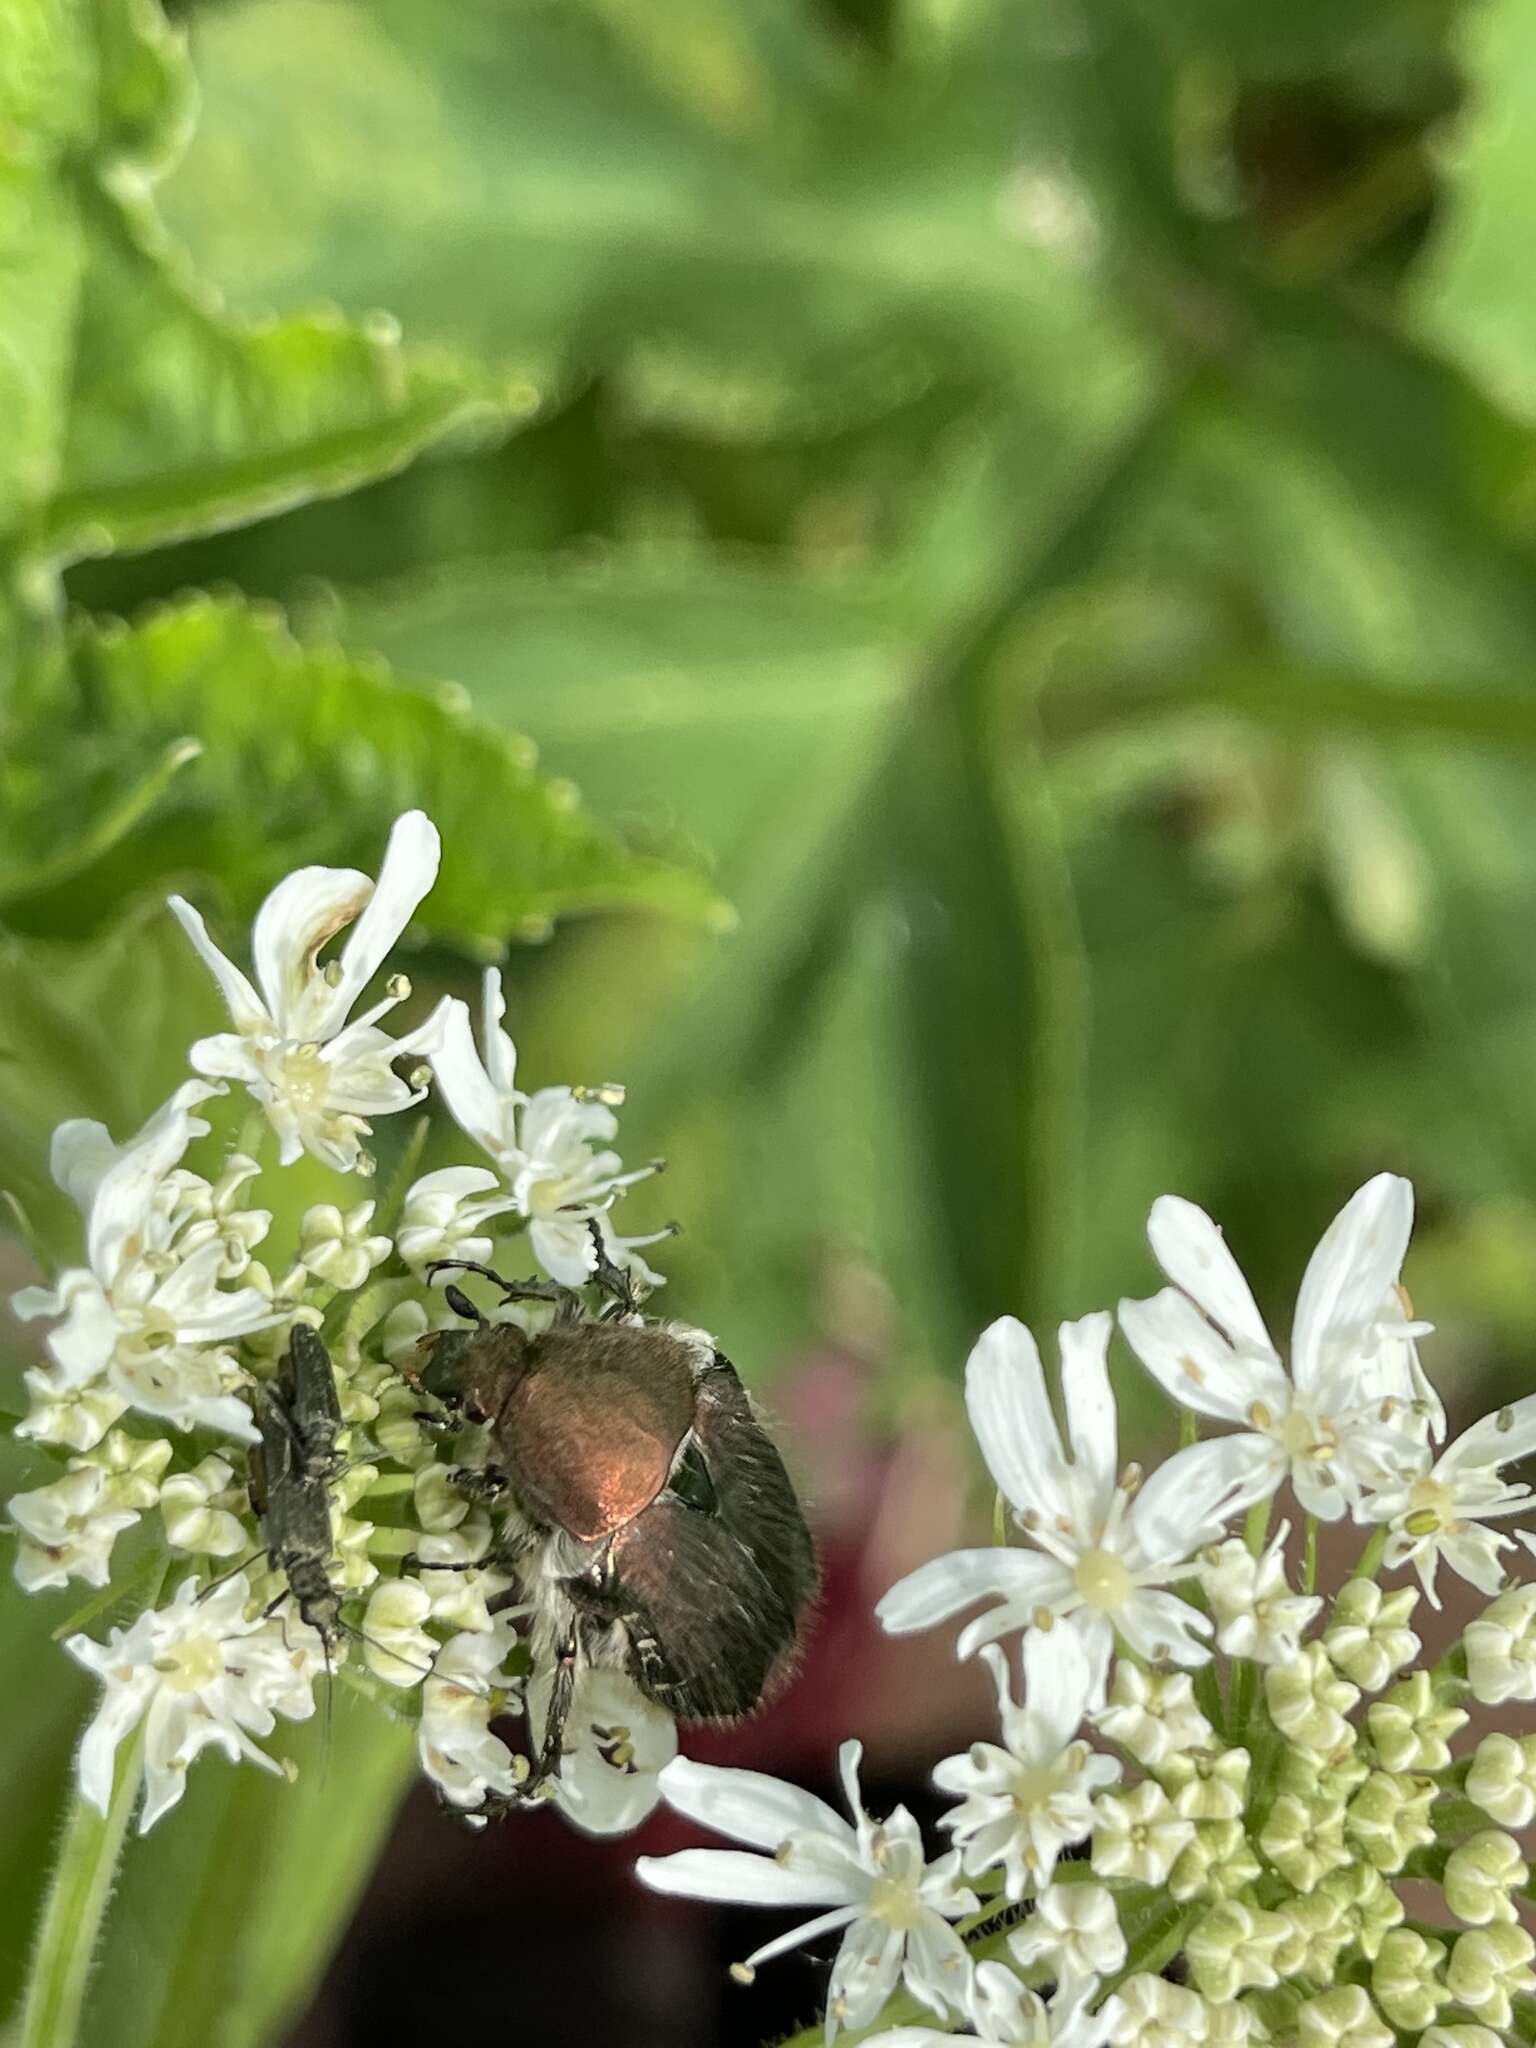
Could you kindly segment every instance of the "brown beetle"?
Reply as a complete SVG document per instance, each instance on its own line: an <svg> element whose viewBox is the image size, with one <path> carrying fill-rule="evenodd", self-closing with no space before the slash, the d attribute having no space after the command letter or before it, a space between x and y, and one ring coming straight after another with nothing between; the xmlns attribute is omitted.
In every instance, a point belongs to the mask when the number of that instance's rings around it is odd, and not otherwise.
<svg viewBox="0 0 1536 2048"><path fill-rule="evenodd" d="M531 1337L515 1324L486 1321L456 1286L447 1290L451 1305L475 1325L424 1339L423 1387L459 1417L485 1428L485 1463L459 1475L464 1489L504 1509L504 1549L518 1553L523 1596L535 1604L535 1654L554 1663L556 1680L539 1762L521 1797L527 1798L558 1768L576 1668L581 1663L623 1669L644 1694L683 1720L725 1721L756 1708L788 1667L817 1576L812 1540L790 1480L729 1359L701 1331L638 1316L625 1278L600 1258L596 1280L615 1297L606 1314L591 1316L577 1294L551 1283L509 1283L477 1266L511 1300L544 1300L555 1305L550 1327Z"/></svg>

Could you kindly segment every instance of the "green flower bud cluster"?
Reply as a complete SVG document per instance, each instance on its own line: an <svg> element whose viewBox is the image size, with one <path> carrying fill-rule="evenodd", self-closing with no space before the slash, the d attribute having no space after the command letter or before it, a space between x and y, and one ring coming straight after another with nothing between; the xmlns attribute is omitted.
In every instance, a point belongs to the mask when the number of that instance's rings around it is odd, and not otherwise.
<svg viewBox="0 0 1536 2048"><path fill-rule="evenodd" d="M1536 1947L1520 1920L1532 1868L1518 1833L1536 1823L1536 1736L1476 1729L1476 1710L1536 1693L1536 1587L1497 1595L1450 1656L1429 1666L1413 1624L1419 1592L1357 1575L1340 1588L1295 1656L1262 1666L1227 1658L1199 1676L1120 1661L1098 1729L1140 1772L1096 1800L1092 1874L1115 1895L1127 1930L1130 1972L1116 1984L1115 2048L1260 2041L1282 2048L1504 2048L1521 2013L1536 2016ZM1138 1969L1136 1934L1156 1898L1180 1907L1175 1950L1156 1955L1158 1970Z"/></svg>

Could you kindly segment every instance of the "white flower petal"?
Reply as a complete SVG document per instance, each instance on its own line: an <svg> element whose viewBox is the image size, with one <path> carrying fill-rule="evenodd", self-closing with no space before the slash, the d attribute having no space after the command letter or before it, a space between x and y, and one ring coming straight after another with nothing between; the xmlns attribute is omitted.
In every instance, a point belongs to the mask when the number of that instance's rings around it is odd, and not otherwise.
<svg viewBox="0 0 1536 2048"><path fill-rule="evenodd" d="M848 1822L823 1800L797 1786L755 1771L707 1765L679 1756L659 1773L662 1795L674 1810L726 1836L772 1853L792 1831L805 1829L829 1834L840 1842L853 1843L853 1831Z"/></svg>
<svg viewBox="0 0 1536 2048"><path fill-rule="evenodd" d="M482 1031L486 1070L493 1087L503 1096L511 1097L515 1092L517 1054L514 1042L501 1026L506 1007L500 970L493 966L485 970L482 986Z"/></svg>
<svg viewBox="0 0 1536 2048"><path fill-rule="evenodd" d="M1011 1607L1048 1601L1070 1578L1060 1563L1038 1551L994 1546L948 1553L918 1568L891 1588L876 1605L876 1617L889 1633L901 1634L933 1626L984 1598L1003 1598Z"/></svg>
<svg viewBox="0 0 1536 2048"><path fill-rule="evenodd" d="M846 1903L844 1892L831 1890L822 1877L785 1871L770 1859L747 1850L691 1849L663 1857L640 1857L635 1864L636 1873L651 1889L679 1896L773 1906L814 1906Z"/></svg>
<svg viewBox="0 0 1536 2048"><path fill-rule="evenodd" d="M1024 1709L1018 1720L1031 1731L1032 1745L1042 1757L1052 1755L1068 1745L1083 1723L1093 1691L1093 1676L1084 1646L1075 1631L1054 1628L1050 1631L1032 1630L1025 1635L1022 1650Z"/></svg>
<svg viewBox="0 0 1536 2048"><path fill-rule="evenodd" d="M253 986L241 970L211 941L202 915L179 895L168 898L169 905L218 985L238 1032L264 1031L270 1028L272 1019Z"/></svg>
<svg viewBox="0 0 1536 2048"><path fill-rule="evenodd" d="M1410 1181L1384 1172L1358 1190L1330 1225L1310 1259L1299 1292L1293 1327L1291 1367L1297 1388L1306 1393L1318 1385L1328 1369L1330 1346L1354 1339L1377 1319L1398 1281L1412 1231L1414 1195Z"/></svg>
<svg viewBox="0 0 1536 2048"><path fill-rule="evenodd" d="M88 1255L93 1272L110 1287L125 1259L141 1249L154 1197L168 1173L178 1164L192 1138L207 1133L208 1123L191 1112L219 1090L204 1080L183 1083L147 1122L138 1136L123 1147L95 1185L87 1225Z"/></svg>
<svg viewBox="0 0 1536 2048"><path fill-rule="evenodd" d="M468 1005L453 999L442 1026L438 1046L430 1056L437 1084L450 1113L463 1130L494 1158L499 1158L508 1145L503 1125L503 1103L474 1046Z"/></svg>
<svg viewBox="0 0 1536 2048"><path fill-rule="evenodd" d="M1107 1512L1114 1490L1118 1461L1116 1404L1108 1373L1107 1350L1114 1319L1108 1312L1098 1312L1060 1326L1059 1341L1062 1380L1069 1434L1076 1469L1088 1478L1095 1509L1100 1516Z"/></svg>
<svg viewBox="0 0 1536 2048"><path fill-rule="evenodd" d="M1284 1460L1270 1439L1248 1433L1206 1440L1178 1451L1150 1474L1128 1508L1127 1520L1148 1566L1165 1567L1180 1563L1217 1536L1235 1513L1274 1492L1284 1474Z"/></svg>
<svg viewBox="0 0 1536 2048"><path fill-rule="evenodd" d="M1030 1331L1014 1317L1002 1317L989 1326L971 1352L966 1368L966 1402L973 1430L994 1480L1016 1508L1053 1516L1067 1512L1064 1457L1037 1347Z"/></svg>
<svg viewBox="0 0 1536 2048"><path fill-rule="evenodd" d="M1229 1422L1245 1423L1255 1400L1263 1401L1277 1414L1285 1412L1290 1402L1290 1387L1280 1365L1256 1354L1236 1354L1184 1293L1172 1286L1145 1300L1121 1299L1118 1312L1122 1330L1139 1359L1172 1399L1196 1412Z"/></svg>
<svg viewBox="0 0 1536 2048"><path fill-rule="evenodd" d="M1208 1662L1211 1650L1203 1639L1213 1631L1210 1618L1169 1592L1142 1588L1124 1606L1115 1617L1119 1631L1137 1654L1155 1663L1170 1660L1186 1667Z"/></svg>
<svg viewBox="0 0 1536 2048"><path fill-rule="evenodd" d="M375 890L371 878L358 870L312 865L293 871L275 886L258 909L252 932L252 959L269 1017L278 1036L303 1041L325 1039L334 1034L322 1026L333 1017L338 1025L352 1004L337 1004L338 992L321 977L316 958L325 945L363 912Z"/></svg>
<svg viewBox="0 0 1536 2048"><path fill-rule="evenodd" d="M331 1026L314 1034L325 1039L332 1036L409 924L421 902L434 886L440 865L441 841L436 827L421 810L413 810L398 816L392 828L377 882L343 949L332 1005L324 1021Z"/></svg>
<svg viewBox="0 0 1536 2048"><path fill-rule="evenodd" d="M1153 1203L1148 1225L1149 1243L1165 1273L1225 1335L1234 1349L1275 1357L1275 1350L1246 1281L1215 1222L1196 1204L1176 1196L1163 1196Z"/></svg>

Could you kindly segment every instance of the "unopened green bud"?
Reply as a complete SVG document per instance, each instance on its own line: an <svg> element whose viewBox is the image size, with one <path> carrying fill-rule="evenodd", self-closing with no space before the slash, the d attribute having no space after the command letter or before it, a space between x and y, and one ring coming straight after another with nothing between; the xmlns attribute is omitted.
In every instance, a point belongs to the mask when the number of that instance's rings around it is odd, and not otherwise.
<svg viewBox="0 0 1536 2048"><path fill-rule="evenodd" d="M1374 1869L1387 1874L1399 1870L1413 1850L1435 1840L1435 1831L1428 1815L1436 1790L1432 1782L1375 1770L1350 1802L1345 1815L1345 1834Z"/></svg>
<svg viewBox="0 0 1536 2048"><path fill-rule="evenodd" d="M1472 1926L1482 1926L1494 1921L1515 1921L1518 1916L1512 1894L1524 1884L1530 1871L1513 1837L1498 1830L1485 1830L1459 1845L1448 1858L1442 1882L1447 1904L1458 1919Z"/></svg>
<svg viewBox="0 0 1536 2048"><path fill-rule="evenodd" d="M1250 1768L1250 1754L1242 1748L1195 1760L1192 1774L1178 1789L1173 1802L1175 1812L1195 1822L1239 1820L1245 1809Z"/></svg>
<svg viewBox="0 0 1536 2048"><path fill-rule="evenodd" d="M1446 1953L1444 1945L1403 1927L1386 1934L1371 1972L1371 1990L1379 2007L1391 2025L1416 2031L1430 2024L1450 1995L1441 1975Z"/></svg>
<svg viewBox="0 0 1536 2048"><path fill-rule="evenodd" d="M1288 1930L1276 1952L1275 1963L1283 1978L1305 1977L1325 1983L1333 1976L1337 1960L1354 1939L1352 1907L1324 1888L1308 1896L1289 1899L1277 1909Z"/></svg>
<svg viewBox="0 0 1536 2048"><path fill-rule="evenodd" d="M371 1433L380 1450L400 1465L414 1467L435 1458L435 1450L417 1418L422 1405L420 1394L405 1385L395 1385L385 1389L380 1398L378 1414Z"/></svg>
<svg viewBox="0 0 1536 2048"><path fill-rule="evenodd" d="M416 1519L422 1530L430 1534L451 1531L464 1522L470 1511L470 1502L462 1490L455 1485L450 1467L436 1462L419 1468L414 1483L414 1507Z"/></svg>
<svg viewBox="0 0 1536 2048"><path fill-rule="evenodd" d="M1104 1795L1095 1802L1091 1861L1097 1875L1128 1877L1145 1884L1164 1885L1176 1860L1195 1835L1194 1823L1177 1814L1162 1787L1145 1779L1126 1792Z"/></svg>
<svg viewBox="0 0 1536 2048"><path fill-rule="evenodd" d="M1338 1899L1344 1904L1353 1929L1353 1938L1366 1958L1374 1961L1389 1931L1401 1924L1406 1911L1396 1892L1379 1871L1365 1861L1358 1861L1326 1878L1321 1891Z"/></svg>
<svg viewBox="0 0 1536 2048"><path fill-rule="evenodd" d="M1342 1802L1303 1799L1292 1793L1281 1793L1274 1802L1260 1838L1260 1849L1279 1874L1299 1893L1310 1893L1330 1871L1347 1865L1351 1856L1344 1840L1344 1808Z"/></svg>
<svg viewBox="0 0 1536 2048"><path fill-rule="evenodd" d="M1321 1639L1336 1670L1366 1693L1379 1691L1395 1673L1412 1663L1422 1644L1408 1624L1420 1595L1411 1586L1386 1593L1372 1580L1352 1580L1344 1586L1333 1603L1334 1621Z"/></svg>
<svg viewBox="0 0 1536 2048"><path fill-rule="evenodd" d="M1358 1688L1335 1674L1321 1642L1308 1645L1293 1663L1265 1668L1265 1695L1272 1721L1293 1743L1320 1756L1330 1757L1354 1744L1355 1732L1346 1718L1361 1697Z"/></svg>
<svg viewBox="0 0 1536 2048"><path fill-rule="evenodd" d="M1123 1659L1117 1663L1106 1708L1095 1718L1099 1729L1147 1770L1158 1770L1174 1758L1182 1760L1212 1741L1212 1726L1196 1705L1188 1672L1145 1670Z"/></svg>
<svg viewBox="0 0 1536 2048"><path fill-rule="evenodd" d="M1194 1839L1182 1850L1167 1879L1169 1894L1183 1902L1203 1895L1213 1900L1241 1892L1261 1875L1261 1867L1248 1842L1244 1825L1240 1820L1200 1822L1196 1826Z"/></svg>
<svg viewBox="0 0 1536 2048"><path fill-rule="evenodd" d="M1504 1828L1524 1829L1536 1818L1536 1734L1517 1738L1504 1733L1491 1733L1480 1741L1464 1784L1467 1797Z"/></svg>
<svg viewBox="0 0 1536 2048"><path fill-rule="evenodd" d="M1358 1984L1334 1988L1315 1998L1304 2001L1297 2013L1297 2048L1394 2048L1394 2037L1377 2012L1368 1994Z"/></svg>
<svg viewBox="0 0 1536 2048"><path fill-rule="evenodd" d="M1484 2025L1464 2024L1436 2025L1425 2031L1420 2039L1419 2048L1503 2048L1502 2038Z"/></svg>
<svg viewBox="0 0 1536 2048"><path fill-rule="evenodd" d="M1388 1771L1440 1771L1451 1763L1450 1740L1470 1719L1465 1710L1438 1702L1429 1673L1420 1670L1395 1686L1384 1699L1372 1704L1367 1713L1367 1725L1379 1759Z"/></svg>
<svg viewBox="0 0 1536 2048"><path fill-rule="evenodd" d="M1510 1701L1536 1701L1536 1583L1524 1583L1495 1599L1480 1617L1469 1624L1463 1636L1469 1679L1474 1695L1482 1704L1495 1705Z"/></svg>
<svg viewBox="0 0 1536 2048"><path fill-rule="evenodd" d="M1454 1999L1473 2013L1480 2022L1501 2030L1511 2023L1513 1999L1528 1994L1536 1985L1530 1962L1536 1946L1523 1928L1503 1922L1462 1933L1453 1944L1445 1980Z"/></svg>
<svg viewBox="0 0 1536 2048"><path fill-rule="evenodd" d="M1194 1983L1210 2000L1229 2001L1244 1989L1273 1986L1280 1981L1274 1954L1290 1930L1278 1914L1257 1909L1234 1900L1225 1900L1211 1909L1191 1930L1184 1947Z"/></svg>
<svg viewBox="0 0 1536 2048"><path fill-rule="evenodd" d="M1143 1972L1127 1979L1117 1990L1122 2016L1115 2040L1129 2048L1186 2048L1186 2044L1203 2041L1208 2006L1197 1992Z"/></svg>

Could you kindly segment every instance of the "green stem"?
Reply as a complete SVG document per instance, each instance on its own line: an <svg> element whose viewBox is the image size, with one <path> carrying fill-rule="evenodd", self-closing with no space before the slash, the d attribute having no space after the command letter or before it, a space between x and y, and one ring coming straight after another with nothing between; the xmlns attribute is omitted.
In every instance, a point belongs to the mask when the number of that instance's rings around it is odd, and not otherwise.
<svg viewBox="0 0 1536 2048"><path fill-rule="evenodd" d="M31 1961L15 2048L72 2048L77 2039L86 1988L99 1945L101 1930L128 1824L141 1782L143 1724L119 1749L113 1793L105 1816L75 1791Z"/></svg>
<svg viewBox="0 0 1536 2048"><path fill-rule="evenodd" d="M1309 1596L1314 1593L1318 1574L1318 1539L1319 1527L1317 1517L1309 1514L1306 1519L1303 1576L1303 1592Z"/></svg>
<svg viewBox="0 0 1536 2048"><path fill-rule="evenodd" d="M1373 1580L1380 1568L1390 1530L1386 1524L1381 1524L1373 1532L1356 1564L1352 1577L1363 1580Z"/></svg>

